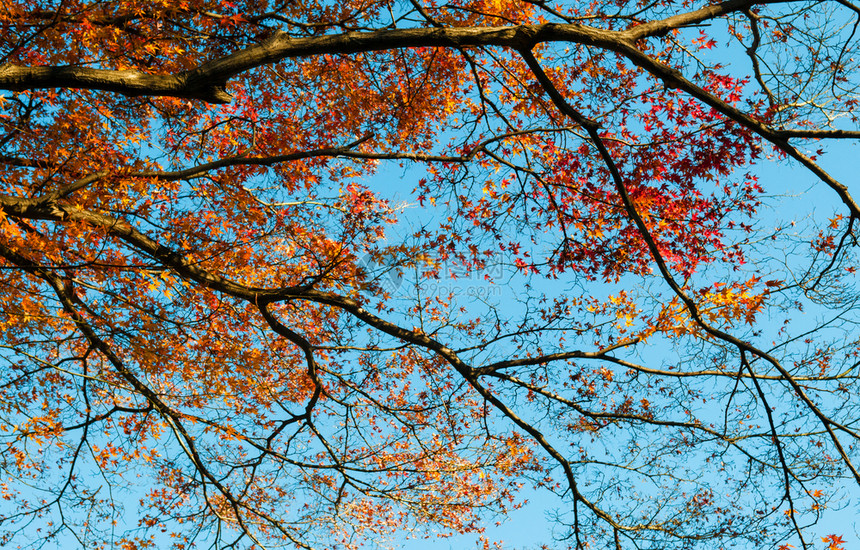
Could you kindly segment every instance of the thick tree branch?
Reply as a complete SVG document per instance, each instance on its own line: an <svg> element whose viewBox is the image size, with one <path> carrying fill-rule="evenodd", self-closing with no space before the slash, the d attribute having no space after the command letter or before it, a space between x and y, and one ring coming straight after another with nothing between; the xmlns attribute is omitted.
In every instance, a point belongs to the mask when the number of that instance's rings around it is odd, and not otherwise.
<svg viewBox="0 0 860 550"><path fill-rule="evenodd" d="M167 96L200 100L210 103L229 103L232 98L226 91L226 80L207 79L205 75L199 75L198 80L190 81L186 73L175 75L155 75L136 70L115 70L68 66L44 67L30 67L11 64L0 65L0 89L12 91L71 88L76 89L92 89L118 93L128 96Z"/></svg>
<svg viewBox="0 0 860 550"><path fill-rule="evenodd" d="M210 61L186 72L167 75L150 74L139 70L114 70L75 66L32 67L7 64L0 67L0 89L15 91L64 88L93 89L108 91L130 96L168 96L195 99L211 103L229 103L232 98L226 90L227 82L233 77L263 65L276 63L285 59L326 54L343 54L420 47L445 47L462 48L488 46L506 47L517 50L530 49L541 42L566 42L599 47L619 52L637 40L665 33L670 29L692 24L740 10L756 3L748 0L732 0L662 20L643 24L626 31L610 31L577 24L559 24L553 23L500 27L442 27L380 30L371 32L356 32L309 37L293 37L285 33L277 33L262 42L221 58Z"/></svg>
<svg viewBox="0 0 860 550"><path fill-rule="evenodd" d="M725 2L710 5L694 11L683 13L660 20L644 23L633 28L628 31L629 39L636 40L654 36L662 36L674 29L695 25L731 13L745 10L754 5L784 3L789 0L752 1L748 0L730 0Z"/></svg>
<svg viewBox="0 0 860 550"><path fill-rule="evenodd" d="M508 27L421 28L385 30L296 38L279 32L261 43L204 64L187 72L171 75L155 75L133 70L118 71L84 67L27 67L10 64L0 67L0 89L15 91L51 88L76 88L104 90L131 96L168 96L196 99L212 103L228 103L231 99L225 88L229 79L260 66L290 58L328 54L343 54L420 47L453 47L500 46L518 49L529 48L540 42L563 41L593 45L610 48L618 43L618 33L578 25L545 24Z"/></svg>

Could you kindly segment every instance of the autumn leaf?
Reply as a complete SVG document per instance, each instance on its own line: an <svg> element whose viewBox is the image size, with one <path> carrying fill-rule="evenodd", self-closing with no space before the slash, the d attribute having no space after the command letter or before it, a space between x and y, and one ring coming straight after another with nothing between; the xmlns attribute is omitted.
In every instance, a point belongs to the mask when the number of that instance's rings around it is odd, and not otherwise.
<svg viewBox="0 0 860 550"><path fill-rule="evenodd" d="M844 550L844 541L842 536L833 535L829 535L825 537L822 537L822 541L828 544L828 550Z"/></svg>

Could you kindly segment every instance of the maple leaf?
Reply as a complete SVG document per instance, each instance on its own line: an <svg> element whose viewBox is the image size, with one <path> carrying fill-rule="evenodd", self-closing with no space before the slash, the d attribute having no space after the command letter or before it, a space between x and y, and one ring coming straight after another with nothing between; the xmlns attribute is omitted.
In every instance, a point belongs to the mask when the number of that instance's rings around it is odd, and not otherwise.
<svg viewBox="0 0 860 550"><path fill-rule="evenodd" d="M828 550L844 550L844 542L843 537L832 534L822 538L822 542L828 543Z"/></svg>

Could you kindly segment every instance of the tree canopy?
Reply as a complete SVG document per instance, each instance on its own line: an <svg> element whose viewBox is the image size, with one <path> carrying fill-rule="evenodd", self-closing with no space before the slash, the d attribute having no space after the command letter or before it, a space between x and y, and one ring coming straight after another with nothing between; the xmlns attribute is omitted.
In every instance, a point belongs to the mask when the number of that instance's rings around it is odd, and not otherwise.
<svg viewBox="0 0 860 550"><path fill-rule="evenodd" d="M1 543L37 548L57 540L87 548L346 548L401 545L406 537L453 533L482 534L485 526L523 504L524 490L544 491L557 511L551 547L636 549L679 548L842 548L847 531L821 534L815 526L860 493L860 397L856 229L860 208L832 167L856 163L860 5L849 1L599 0L563 3L529 0L157 1L9 1L0 11L0 471ZM775 175L774 166L787 166L805 194Z"/></svg>

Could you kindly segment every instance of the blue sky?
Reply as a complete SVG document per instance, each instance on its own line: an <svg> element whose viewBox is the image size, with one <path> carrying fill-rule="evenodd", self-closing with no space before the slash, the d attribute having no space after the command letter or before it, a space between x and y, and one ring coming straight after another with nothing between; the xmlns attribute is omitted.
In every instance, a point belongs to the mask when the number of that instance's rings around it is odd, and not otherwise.
<svg viewBox="0 0 860 550"><path fill-rule="evenodd" d="M800 228L811 222L822 224L843 210L835 195L826 189L801 167L790 161L777 162L772 158L761 160L753 169L765 189L766 201L755 220L762 227L784 226L794 220ZM537 548L543 542L554 548L552 535L555 525L550 519L554 510L567 505L554 495L542 490L524 489L523 494L529 503L504 518L494 518L486 524L489 540L503 540L505 550L521 550ZM842 489L836 491L840 496L834 508L825 511L820 522L808 531L808 540L816 548L825 547L820 537L832 534L843 535L846 549L860 548L860 526L856 520L860 515L860 488L846 479ZM389 184L379 183L384 192L391 193L392 204L412 204L402 212L403 228L426 222L429 213L424 209L416 209L405 190L420 177L420 172L391 167L381 172L377 182L397 182L396 189ZM853 159L860 157L860 145L847 141L830 144L820 162L832 174L849 185L858 181ZM476 535L465 535L440 538L432 534L429 538L402 540L402 547L412 550L457 550L476 547ZM454 284L463 289L472 285L476 293L494 296L494 291L481 282L480 276L452 281L446 285L445 281L432 281L444 290ZM809 309L802 314L797 313L789 328L793 334L806 331L823 312ZM657 358L661 353L660 348L648 351L650 357ZM715 475L702 470L702 476ZM796 540L784 541L799 546ZM763 339L769 335L766 327Z"/></svg>

